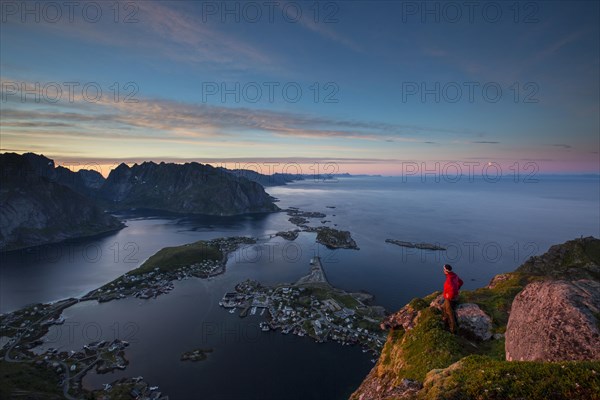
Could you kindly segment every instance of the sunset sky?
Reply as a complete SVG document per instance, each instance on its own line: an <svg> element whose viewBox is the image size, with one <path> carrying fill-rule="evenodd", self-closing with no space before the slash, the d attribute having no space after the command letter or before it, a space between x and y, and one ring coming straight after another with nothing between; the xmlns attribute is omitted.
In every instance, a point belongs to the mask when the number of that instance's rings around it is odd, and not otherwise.
<svg viewBox="0 0 600 400"><path fill-rule="evenodd" d="M484 2L470 8L463 2L360 1L336 2L149 2L80 2L71 9L63 2L2 2L1 34L1 152L37 152L71 166L101 165L103 169L120 162L163 161L197 161L232 167L269 163L277 173L288 163L299 163L305 170L312 165L327 165L339 172L398 175L406 162L433 164L476 162L503 166L536 164L542 173L598 173L600 139L599 94L599 2Z"/></svg>

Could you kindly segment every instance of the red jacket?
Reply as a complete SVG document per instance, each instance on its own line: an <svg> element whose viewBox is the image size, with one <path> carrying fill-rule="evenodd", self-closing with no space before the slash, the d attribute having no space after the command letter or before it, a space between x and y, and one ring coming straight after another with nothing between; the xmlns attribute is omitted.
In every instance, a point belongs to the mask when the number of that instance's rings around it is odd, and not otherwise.
<svg viewBox="0 0 600 400"><path fill-rule="evenodd" d="M460 287L463 285L463 281L453 272L449 271L446 276L446 280L444 284L443 292L443 296L445 299L452 300L456 299L458 296Z"/></svg>

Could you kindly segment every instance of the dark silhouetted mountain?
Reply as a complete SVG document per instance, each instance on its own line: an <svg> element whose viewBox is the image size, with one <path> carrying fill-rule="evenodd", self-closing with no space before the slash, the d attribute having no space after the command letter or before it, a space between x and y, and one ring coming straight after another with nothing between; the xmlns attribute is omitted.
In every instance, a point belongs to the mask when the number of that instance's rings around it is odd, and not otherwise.
<svg viewBox="0 0 600 400"><path fill-rule="evenodd" d="M68 187L78 193L88 197L94 197L96 192L102 185L105 179L100 173L92 170L80 170L75 172L61 166L56 167L54 161L44 156L33 153L26 153L21 156L27 161L29 173L46 178L51 181Z"/></svg>
<svg viewBox="0 0 600 400"><path fill-rule="evenodd" d="M94 190L100 189L106 179L98 172L94 170L87 170L83 169L78 171L77 170L77 174L81 176L82 181L86 188Z"/></svg>
<svg viewBox="0 0 600 400"><path fill-rule="evenodd" d="M14 153L0 154L0 166L2 173L0 192L0 251L5 251L56 242L71 238L90 236L122 228L124 225L116 218L104 212L90 200L67 185L57 183L65 179L74 187L86 188L84 183L76 183L81 176L64 168L55 168L53 160L33 154L18 155Z"/></svg>
<svg viewBox="0 0 600 400"><path fill-rule="evenodd" d="M182 164L145 162L130 167L122 163L110 173L99 192L100 197L111 204L112 209L122 209L133 208L159 210L181 213L215 215L235 215L240 214L277 211L278 207L273 204L273 200L260 184L231 173L227 170L193 162Z"/></svg>

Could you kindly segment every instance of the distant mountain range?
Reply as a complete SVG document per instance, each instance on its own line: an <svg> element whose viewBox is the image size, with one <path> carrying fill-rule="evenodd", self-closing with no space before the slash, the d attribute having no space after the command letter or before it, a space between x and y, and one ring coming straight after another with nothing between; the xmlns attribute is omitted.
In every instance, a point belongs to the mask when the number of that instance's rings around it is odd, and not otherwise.
<svg viewBox="0 0 600 400"><path fill-rule="evenodd" d="M260 183L269 180L268 176L228 170L192 162L183 164L145 162L130 167L123 163L111 171L107 179L96 171L82 170L75 172L60 166L56 167L54 161L42 155L31 153L20 155L13 153L2 153L0 157L0 165L2 173L0 191L0 251L7 251L80 237L89 236L122 228L124 224L106 212L130 209L158 210L180 213L228 216L232 215L278 211L273 198L266 193ZM279 176L272 179L280 185L291 181L290 177ZM245 174L253 179L246 179Z"/></svg>

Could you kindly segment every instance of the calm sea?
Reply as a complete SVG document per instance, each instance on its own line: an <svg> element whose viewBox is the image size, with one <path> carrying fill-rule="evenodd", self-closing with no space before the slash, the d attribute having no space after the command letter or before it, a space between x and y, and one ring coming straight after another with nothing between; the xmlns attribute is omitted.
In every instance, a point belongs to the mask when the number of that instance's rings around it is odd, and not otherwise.
<svg viewBox="0 0 600 400"><path fill-rule="evenodd" d="M225 274L208 280L191 279L179 282L170 294L151 300L128 299L100 304L85 301L64 311L65 325L52 327L42 348L79 349L89 341L119 337L132 343L126 353L130 363L126 370L106 375L88 374L83 384L93 388L123 376L142 376L173 399L201 398L216 399L346 399L372 367L371 356L354 347L345 347L334 343L316 344L309 339L275 333L263 333L258 330L259 315L241 319L218 308L218 300L239 281L250 278L269 284L294 281L308 272L309 260L315 253L321 256L329 282L348 291L365 290L375 295L375 302L394 312L414 296L423 296L441 288L444 278L440 265L451 263L469 289L485 285L495 274L513 270L531 255L543 253L553 244L589 234L600 238L600 186L598 177L542 177L535 183L516 183L508 179L493 183L480 180L452 183L380 177L357 177L326 181L308 180L266 190L278 199L281 209L291 206L327 214L325 225L351 231L361 250L329 250L315 243L315 233L302 233L294 243L272 236L276 231L294 229L284 213L227 218L191 217L136 213L120 215L128 223L125 229L107 236L3 254L0 270L0 312L8 312L34 302L46 302L83 294L136 267L161 248L211 238L246 234L260 239L256 245L243 248L231 255ZM416 242L428 242L448 247L446 253L404 248L384 242L388 238ZM180 363L181 352L201 347L214 349L205 362ZM317 218L310 225L323 225Z"/></svg>

